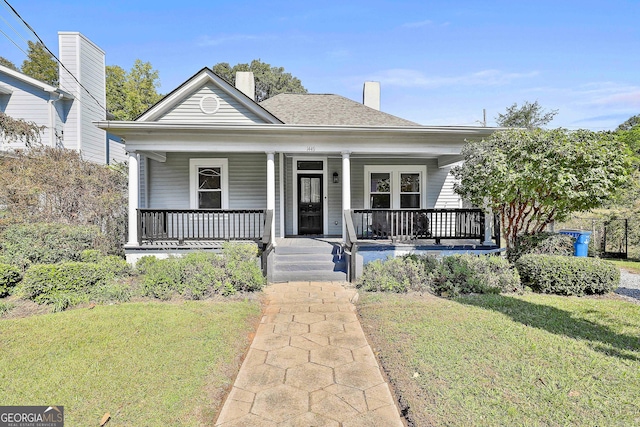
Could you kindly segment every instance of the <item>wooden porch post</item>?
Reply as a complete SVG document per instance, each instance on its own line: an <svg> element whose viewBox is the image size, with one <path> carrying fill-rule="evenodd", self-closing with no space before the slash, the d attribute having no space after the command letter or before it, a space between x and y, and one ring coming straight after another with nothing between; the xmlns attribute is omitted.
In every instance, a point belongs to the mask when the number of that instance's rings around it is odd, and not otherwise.
<svg viewBox="0 0 640 427"><path fill-rule="evenodd" d="M343 212L347 211L351 209L351 196L350 159L350 152L342 152L342 210ZM346 224L343 218L342 225L342 229L343 241L346 245L347 241L347 233Z"/></svg>
<svg viewBox="0 0 640 427"><path fill-rule="evenodd" d="M139 161L138 154L134 152L130 152L128 155L128 240L127 245L132 246L136 246L139 244L138 239L138 217L137 212L139 205Z"/></svg>
<svg viewBox="0 0 640 427"><path fill-rule="evenodd" d="M276 195L275 186L275 162L274 164L275 152L267 152L267 210L270 210L274 212L270 225L271 229L271 235L275 237L275 193Z"/></svg>

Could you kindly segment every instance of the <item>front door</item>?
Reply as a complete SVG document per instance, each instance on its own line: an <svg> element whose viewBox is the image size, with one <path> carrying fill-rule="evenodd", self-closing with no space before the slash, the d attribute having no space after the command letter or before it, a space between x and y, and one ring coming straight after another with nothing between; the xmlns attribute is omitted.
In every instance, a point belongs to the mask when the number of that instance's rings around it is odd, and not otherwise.
<svg viewBox="0 0 640 427"><path fill-rule="evenodd" d="M323 190L322 186L323 178L323 174L298 174L298 235L316 235L323 234Z"/></svg>

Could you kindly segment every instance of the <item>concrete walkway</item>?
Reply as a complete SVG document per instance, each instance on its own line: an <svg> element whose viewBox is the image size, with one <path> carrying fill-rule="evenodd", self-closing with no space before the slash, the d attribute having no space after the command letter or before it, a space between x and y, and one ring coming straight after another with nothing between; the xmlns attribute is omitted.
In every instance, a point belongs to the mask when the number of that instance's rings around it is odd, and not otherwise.
<svg viewBox="0 0 640 427"><path fill-rule="evenodd" d="M351 302L356 290L345 288L343 284L335 282L291 282L269 285L265 291L269 300L264 316L231 391L220 413L216 426L305 426L370 426L399 427L404 426L388 385L385 381L355 313L355 307Z"/></svg>

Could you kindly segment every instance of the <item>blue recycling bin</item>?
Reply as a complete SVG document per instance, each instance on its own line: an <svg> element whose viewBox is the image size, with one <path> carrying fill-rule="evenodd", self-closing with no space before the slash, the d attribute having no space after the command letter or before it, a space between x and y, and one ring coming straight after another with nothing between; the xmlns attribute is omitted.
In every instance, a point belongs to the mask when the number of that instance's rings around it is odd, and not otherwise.
<svg viewBox="0 0 640 427"><path fill-rule="evenodd" d="M592 232L588 231L578 230L560 230L559 233L562 234L569 235L575 239L574 246L574 256L579 257L588 257L588 246Z"/></svg>

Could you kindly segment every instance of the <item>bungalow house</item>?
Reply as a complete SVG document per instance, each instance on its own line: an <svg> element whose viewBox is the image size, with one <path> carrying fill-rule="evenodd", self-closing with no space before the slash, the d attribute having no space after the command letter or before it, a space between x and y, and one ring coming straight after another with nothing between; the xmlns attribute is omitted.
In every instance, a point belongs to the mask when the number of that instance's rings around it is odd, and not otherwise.
<svg viewBox="0 0 640 427"><path fill-rule="evenodd" d="M13 118L27 120L45 128L39 141L45 146L64 148L79 151L85 159L99 163L123 162L127 159L123 144L117 138L108 135L105 131L94 126L92 122L105 119L105 54L101 49L79 32L59 32L59 59L65 67L59 66L59 87L55 87L7 67L0 65L0 111ZM0 150L6 151L24 148L24 143L20 142L0 140Z"/></svg>
<svg viewBox="0 0 640 427"><path fill-rule="evenodd" d="M129 216L128 239L125 250L130 263L144 255L178 253L195 248L214 249L224 240L254 240L263 246L263 264L270 280L323 279L344 280L358 275L364 262L391 254L425 250L450 251L494 251L500 246L492 237L492 219L477 209L464 209L452 189L451 165L461 160L460 151L466 140L488 136L494 129L479 127L424 126L379 111L381 89L376 81L364 84L364 105L337 95L281 94L257 104L254 100L253 74L239 73L235 88L205 67L133 122L100 121L97 126L124 139L129 156Z"/></svg>

